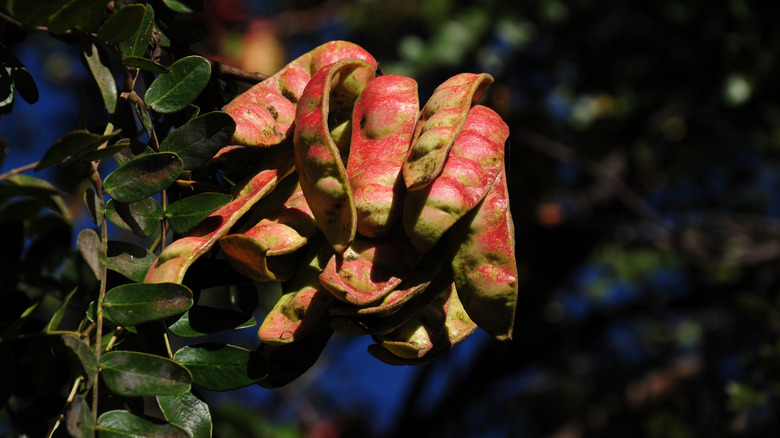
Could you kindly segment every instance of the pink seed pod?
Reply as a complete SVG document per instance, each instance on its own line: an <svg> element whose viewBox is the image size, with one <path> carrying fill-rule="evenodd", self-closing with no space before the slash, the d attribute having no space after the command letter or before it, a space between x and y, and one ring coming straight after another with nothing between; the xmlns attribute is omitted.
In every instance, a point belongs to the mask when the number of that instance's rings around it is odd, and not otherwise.
<svg viewBox="0 0 780 438"><path fill-rule="evenodd" d="M436 88L421 112L414 137L403 166L403 177L408 190L418 190L424 188L440 174L453 143L462 130L471 106L479 100L494 80L490 74L461 73L450 78Z"/></svg>
<svg viewBox="0 0 780 438"><path fill-rule="evenodd" d="M469 113L463 130L454 143L440 175L425 189L407 192L403 209L403 225L414 246L419 250L425 252L429 251L446 231L465 214L476 206L485 195L503 166L504 156L504 146L509 134L508 126L492 109L476 104Z"/></svg>
<svg viewBox="0 0 780 438"><path fill-rule="evenodd" d="M419 102L416 81L411 78L394 75L384 75L372 80L358 98L353 111L353 126L349 158L346 169L354 197L357 215L357 231L364 236L375 237L387 234L400 213L401 203L404 187L400 174L413 134L419 111Z"/></svg>
<svg viewBox="0 0 780 438"><path fill-rule="evenodd" d="M365 306L378 301L388 294L406 278L420 261L421 255L404 241L387 236L376 238L357 238L349 248L342 254L337 254L329 260L320 276L321 283L337 298L345 302L360 306Z"/></svg>
<svg viewBox="0 0 780 438"><path fill-rule="evenodd" d="M224 236L235 222L260 199L272 191L281 179L293 172L293 153L288 149L283 149L270 156L266 164L267 168L259 170L255 175L242 185L236 187L233 201L217 209L193 229L184 236L173 242L164 249L153 263L146 275L144 282L149 283L161 283L166 282L181 283L188 268L195 260L210 249L220 237Z"/></svg>
<svg viewBox="0 0 780 438"><path fill-rule="evenodd" d="M319 227L336 252L341 253L351 244L356 232L356 212L351 190L339 149L332 138L328 121L332 103L342 108L352 106L355 100L365 87L374 77L375 67L368 62L358 59L344 59L319 70L307 85L298 103L294 133L294 146L297 172L303 192Z"/></svg>
<svg viewBox="0 0 780 438"><path fill-rule="evenodd" d="M413 318L407 323L408 328L413 328L415 324L425 328L425 332L411 331L412 337L404 338L402 332L394 331L386 336L374 337L377 344L369 345L368 350L370 354L382 361L391 365L422 365L430 362L466 339L477 329L477 325L471 320L463 308L456 289L454 283L443 290L432 304L428 307L440 308L444 315L443 327L439 329L440 322L436 320L432 322Z"/></svg>
<svg viewBox="0 0 780 438"><path fill-rule="evenodd" d="M317 230L313 215L307 204L299 185L291 197L277 210L267 217L260 220L256 225L241 233L227 235L219 239L219 244L231 266L243 275L258 281L282 281L288 279L294 272L285 259L277 256L290 254L304 246L308 240Z"/></svg>
<svg viewBox="0 0 780 438"><path fill-rule="evenodd" d="M285 292L266 316L258 331L258 337L263 343L279 345L291 343L307 335L324 321L330 304L335 298L319 284L318 275L330 254L321 247L312 250L293 278L285 287Z"/></svg>
<svg viewBox="0 0 780 438"><path fill-rule="evenodd" d="M373 56L359 46L346 41L331 41L316 48L291 62L274 75L255 85L226 105L223 110L232 116L236 122L236 129L232 142L239 145L267 147L279 143L288 136L295 118L295 107L306 85L314 73L323 67L345 58L356 58L365 60L375 68L377 64Z"/></svg>
<svg viewBox="0 0 780 438"><path fill-rule="evenodd" d="M515 254L514 228L510 210L505 172L501 171L482 203L452 228L450 245L453 253L452 266L455 282L465 309L473 321L490 334L501 340L511 339L518 294L518 275Z"/></svg>

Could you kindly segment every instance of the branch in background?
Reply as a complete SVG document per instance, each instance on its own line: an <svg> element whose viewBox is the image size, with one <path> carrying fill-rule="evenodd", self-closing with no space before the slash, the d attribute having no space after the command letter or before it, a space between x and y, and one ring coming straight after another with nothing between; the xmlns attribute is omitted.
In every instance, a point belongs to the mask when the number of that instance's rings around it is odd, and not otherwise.
<svg viewBox="0 0 780 438"><path fill-rule="evenodd" d="M628 209L657 227L662 236L669 237L670 232L662 217L619 177L618 172L613 172L605 166L579 153L575 150L538 133L525 129L515 129L515 136L519 137L522 142L533 149L557 160L575 165L593 177L603 185L610 185L615 197L623 203Z"/></svg>
<svg viewBox="0 0 780 438"><path fill-rule="evenodd" d="M217 61L209 60L212 65L212 71L219 77L227 79L234 79L246 83L255 84L267 79L269 75L253 72L246 71Z"/></svg>

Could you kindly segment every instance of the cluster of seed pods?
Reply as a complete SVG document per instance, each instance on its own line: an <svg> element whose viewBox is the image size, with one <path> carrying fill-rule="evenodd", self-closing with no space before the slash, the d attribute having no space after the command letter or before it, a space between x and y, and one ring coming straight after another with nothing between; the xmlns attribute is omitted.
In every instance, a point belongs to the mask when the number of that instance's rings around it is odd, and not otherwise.
<svg viewBox="0 0 780 438"><path fill-rule="evenodd" d="M504 147L509 134L507 124L492 110L477 103L494 79L488 74L461 73L443 82L421 109L416 81L408 77L377 74L377 62L366 50L346 41L330 41L290 63L279 72L240 95L223 109L237 121L232 144L214 159L230 160L231 153L243 148L264 148L269 156L250 178L236 187L233 201L217 210L200 225L165 248L147 273L146 282L182 282L187 267L216 244L235 270L257 281L282 281L283 294L258 329L265 356L282 361L277 372L295 375L295 370L313 362L334 330L352 335L371 335L376 343L368 348L372 355L390 364L418 364L427 362L456 345L480 327L498 339L511 339L517 295L517 272L504 162Z"/></svg>

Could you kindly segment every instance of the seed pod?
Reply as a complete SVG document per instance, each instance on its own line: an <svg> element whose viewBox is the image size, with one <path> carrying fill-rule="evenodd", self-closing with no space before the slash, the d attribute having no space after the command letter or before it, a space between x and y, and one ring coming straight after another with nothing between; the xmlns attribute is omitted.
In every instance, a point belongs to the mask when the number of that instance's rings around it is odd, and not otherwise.
<svg viewBox="0 0 780 438"><path fill-rule="evenodd" d="M292 152L288 149L282 149L274 153L267 161L267 168L259 171L255 175L242 185L236 187L233 201L219 208L183 237L173 242L165 248L151 266L145 278L145 283L159 283L168 282L181 283L188 268L195 260L210 249L218 239L226 234L234 223L256 202L268 193L272 191L279 181L292 172L293 168L293 159Z"/></svg>
<svg viewBox="0 0 780 438"><path fill-rule="evenodd" d="M408 276L420 260L421 255L404 241L387 236L376 238L358 238L353 243L344 253L335 255L331 258L320 276L321 283L337 298L348 303L359 306L364 306L376 302L385 296L401 283L402 279Z"/></svg>
<svg viewBox="0 0 780 438"><path fill-rule="evenodd" d="M448 298L442 306L445 314L444 326L439 335L430 345L423 355L416 357L407 357L397 354L398 348L388 348L381 337L377 344L369 345L368 352L378 359L391 365L421 365L429 363L467 338L476 330L477 326L468 316L463 307L453 283L440 295ZM408 347L403 350L409 351Z"/></svg>
<svg viewBox="0 0 780 438"><path fill-rule="evenodd" d="M339 309L339 301L334 302L329 309L330 315L328 319L329 325L335 330L350 335L384 335L396 330L432 303L433 300L452 284L452 276L450 272L439 272L440 266L425 266L421 264L413 273L379 303L370 307L355 308L351 314L347 314L343 308ZM424 268L433 268L433 273L423 272Z"/></svg>
<svg viewBox="0 0 780 438"><path fill-rule="evenodd" d="M479 206L456 224L451 233L451 247L454 254L452 265L455 280L463 306L473 321L483 329L500 340L511 339L518 294L518 280L515 253L514 228L510 210L505 172L501 171L488 194Z"/></svg>
<svg viewBox="0 0 780 438"><path fill-rule="evenodd" d="M330 256L330 251L323 251L325 246L319 245L310 250L300 269L296 272L295 277L285 286L285 292L265 318L258 331L258 337L262 342L270 344L286 344L306 336L315 328L322 325L330 303L334 300L331 294L324 289L319 282L318 276L323 266Z"/></svg>
<svg viewBox="0 0 780 438"><path fill-rule="evenodd" d="M375 67L365 61L357 59L344 59L318 71L307 85L302 95L297 109L294 136L294 145L297 171L303 192L321 230L336 252L341 253L347 248L354 238L356 230L356 217L354 201L339 150L331 135L328 120L331 103L342 108L351 107L357 97L366 85L374 76Z"/></svg>
<svg viewBox="0 0 780 438"><path fill-rule="evenodd" d="M356 101L353 113L353 127L349 158L346 169L355 201L357 216L357 231L364 236L375 237L388 234L399 213L404 186L400 174L413 134L419 110L419 103L416 81L411 78L386 74L371 81Z"/></svg>
<svg viewBox="0 0 780 438"><path fill-rule="evenodd" d="M431 249L445 232L466 213L475 207L485 195L499 172L503 167L504 153L504 146L509 134L508 126L492 109L476 104L469 113L464 128L452 147L445 165L439 177L424 189L408 192L404 200L403 221L404 227L414 246L419 250L425 252Z"/></svg>
<svg viewBox="0 0 780 438"><path fill-rule="evenodd" d="M344 41L331 41L314 49L291 62L274 75L255 85L222 108L236 120L236 129L232 142L241 145L266 147L280 143L289 134L295 117L296 105L306 85L314 73L323 67L345 58L356 58L365 60L376 68L376 60L362 48L352 43Z"/></svg>
<svg viewBox="0 0 780 438"><path fill-rule="evenodd" d="M403 167L403 177L408 190L418 190L424 188L440 174L453 143L462 130L472 104L477 102L493 82L493 77L488 74L461 73L450 78L436 88L421 112L414 137Z"/></svg>
<svg viewBox="0 0 780 438"><path fill-rule="evenodd" d="M229 262L240 274L259 281L282 281L288 279L294 272L287 259L278 257L292 253L307 244L307 238L317 232L315 220L299 187L293 194L278 210L243 233L231 234L219 239L219 243Z"/></svg>

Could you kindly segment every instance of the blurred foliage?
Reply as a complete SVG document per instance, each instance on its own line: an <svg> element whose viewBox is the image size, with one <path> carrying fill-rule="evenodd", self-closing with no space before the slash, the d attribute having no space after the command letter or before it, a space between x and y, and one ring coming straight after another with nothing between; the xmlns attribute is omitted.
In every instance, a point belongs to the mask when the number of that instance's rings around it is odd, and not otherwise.
<svg viewBox="0 0 780 438"><path fill-rule="evenodd" d="M345 402L343 393L366 389L355 382L357 373L338 373L338 384L326 381L333 369L353 368L331 357L312 371L326 376L296 382L257 401L246 395L234 404L257 403L248 413L230 404L217 404L212 412L215 435L332 436L432 436L613 437L775 436L780 432L778 394L780 347L780 272L780 113L776 57L780 50L780 32L773 22L779 7L770 2L719 1L591 2L573 0L483 1L244 1L204 2L205 14L197 19L208 26L211 37L192 46L204 55L268 74L315 44L340 37L363 45L381 61L384 72L415 76L423 96L456 71L490 72L496 80L485 100L510 124L509 179L522 283L514 342L474 341L468 361L454 352L414 373L386 428L367 426L360 394ZM22 314L19 322L40 331L64 301L80 307L90 303L83 291L96 289L96 281L85 261L74 255L74 224L67 213L70 200L41 182L21 179L3 185L0 232L9 239L2 250L2 322ZM42 415L59 416L67 370L52 367L59 347L40 339L23 351L0 342L1 372L6 382L36 382L32 387L17 388L17 408L27 412L14 427L32 427ZM1 54L0 84L12 83L24 101L36 100L17 58ZM54 178L61 190L76 192L74 178L60 169ZM105 105L98 88L86 89L90 107ZM17 29L5 24L4 42L21 41ZM64 76L67 69L49 66L47 74ZM10 198L19 186L25 187L25 197ZM61 324L79 322L67 311ZM51 65L67 65L65 58L50 58ZM0 400L8 400L6 386L0 385ZM42 83L35 77L41 97L46 94Z"/></svg>

